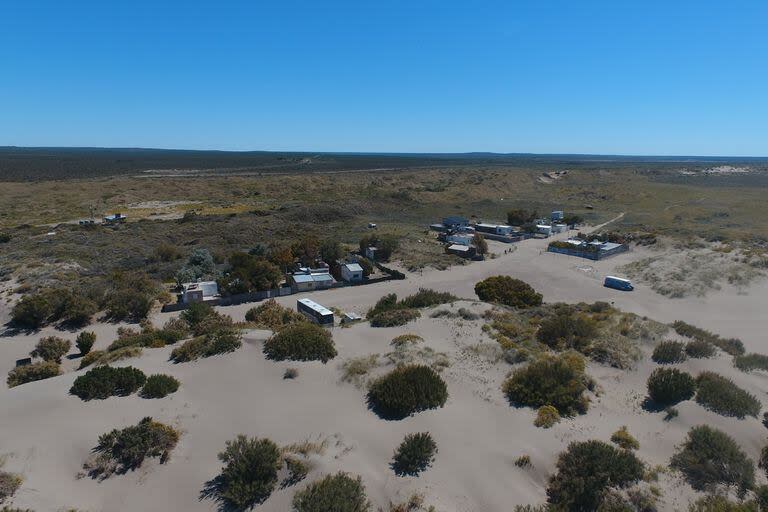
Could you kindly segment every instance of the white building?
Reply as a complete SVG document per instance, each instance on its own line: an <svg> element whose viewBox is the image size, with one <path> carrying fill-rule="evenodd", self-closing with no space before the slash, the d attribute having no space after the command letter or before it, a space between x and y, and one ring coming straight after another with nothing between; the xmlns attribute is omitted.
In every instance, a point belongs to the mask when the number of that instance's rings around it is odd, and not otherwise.
<svg viewBox="0 0 768 512"><path fill-rule="evenodd" d="M328 269L314 269L304 268L290 276L291 286L294 291L306 291L329 288L336 283L335 279L329 273Z"/></svg>
<svg viewBox="0 0 768 512"><path fill-rule="evenodd" d="M182 285L183 290L182 295L182 302L187 303L200 302L213 299L219 295L217 282L213 281L202 281L200 282L186 283Z"/></svg>
<svg viewBox="0 0 768 512"><path fill-rule="evenodd" d="M514 227L507 225L495 224L483 223L479 223L475 225L475 231L483 233L489 233L499 235L509 235L515 231Z"/></svg>
<svg viewBox="0 0 768 512"><path fill-rule="evenodd" d="M341 265L341 277L343 281L350 282L358 282L363 280L363 268L357 263L346 263Z"/></svg>
<svg viewBox="0 0 768 512"><path fill-rule="evenodd" d="M552 227L551 225L541 224L537 224L536 227L536 232L539 234L546 235L544 236L548 237L552 235Z"/></svg>

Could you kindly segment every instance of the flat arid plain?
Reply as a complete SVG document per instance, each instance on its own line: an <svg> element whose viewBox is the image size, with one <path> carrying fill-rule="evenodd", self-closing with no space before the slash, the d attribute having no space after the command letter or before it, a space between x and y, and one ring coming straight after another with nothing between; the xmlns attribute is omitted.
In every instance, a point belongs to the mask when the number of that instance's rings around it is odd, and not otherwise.
<svg viewBox="0 0 768 512"><path fill-rule="evenodd" d="M5 155L7 181L0 183L0 273L2 277L0 373L10 378L0 393L0 501L4 505L37 511L353 510L357 511L760 510L767 498L767 392L768 220L765 203L768 169L766 161L728 161L559 158L421 157L327 161L329 156L295 155L267 164L185 160L176 166L163 161L98 174L98 162L79 175L76 164L52 165L32 181L37 155L24 155L24 166ZM296 293L271 300L162 313L161 304L175 302L175 283L191 279L217 280L223 296L237 277L249 291L267 288L295 264L355 258L368 241L391 243L392 253L383 267L404 279ZM488 240L484 261L469 261L448 253L427 226L451 215L504 224L520 211L547 217L554 209L577 218L574 228L545 239L536 237L509 244ZM547 252L548 245L579 234L621 240L630 250L598 261ZM99 383L95 368L135 368L144 374L175 377L178 388L149 399L146 383ZM170 428L172 441L156 449L140 435L110 445L101 435L136 425L145 417ZM255 454L238 473L221 453L240 435L277 447L277 455ZM415 450L425 461L417 470L401 471L395 460L407 435L426 432L436 448ZM335 311L335 327L314 329L294 311L304 297ZM499 275L533 288L521 300L513 292L487 295L476 285ZM415 368L428 372L430 385L414 381L380 392L389 376ZM396 414L390 402L418 401L435 380L440 395ZM620 291L602 286L608 274L632 279L634 291ZM101 217L118 212L128 216L125 223L101 226ZM80 350L83 332L96 334L93 346ZM363 319L341 326L342 313L358 313ZM345 487L328 483L341 472L348 477ZM307 347L318 339L327 345L322 354ZM326 504L335 496L354 509ZM272 350L291 335L286 351ZM24 366L41 369L30 378ZM374 267L371 279L386 275ZM15 366L30 356L32 365Z"/></svg>

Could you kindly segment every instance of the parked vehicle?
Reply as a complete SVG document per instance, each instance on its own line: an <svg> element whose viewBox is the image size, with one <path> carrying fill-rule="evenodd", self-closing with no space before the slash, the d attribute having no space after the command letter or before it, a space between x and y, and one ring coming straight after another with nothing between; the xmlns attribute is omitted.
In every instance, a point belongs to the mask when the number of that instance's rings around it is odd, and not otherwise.
<svg viewBox="0 0 768 512"><path fill-rule="evenodd" d="M604 286L606 287L615 289L623 291L630 291L635 290L630 280L613 276L607 276L604 281Z"/></svg>

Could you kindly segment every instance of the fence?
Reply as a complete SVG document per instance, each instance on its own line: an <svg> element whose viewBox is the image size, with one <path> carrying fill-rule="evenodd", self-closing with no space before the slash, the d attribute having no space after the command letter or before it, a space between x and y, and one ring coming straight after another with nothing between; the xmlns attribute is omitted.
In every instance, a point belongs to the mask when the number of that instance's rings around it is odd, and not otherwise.
<svg viewBox="0 0 768 512"><path fill-rule="evenodd" d="M596 251L592 250L581 250L574 248L568 248L549 246L547 252L551 252L584 258L596 261L619 253L628 251L629 247L623 244L618 247L608 250L600 250Z"/></svg>
<svg viewBox="0 0 768 512"><path fill-rule="evenodd" d="M253 302L257 302L268 299L273 298L308 292L295 290L290 287L282 287L275 289L237 294L204 301L212 306L230 306ZM328 288L324 288L311 291L375 284L392 280L400 280L405 279L405 275L397 270L388 268L380 264L376 263L376 267L388 275L384 276L366 279L356 282L336 282ZM171 304L167 304L162 307L162 312L174 312L183 310L189 307L189 303L178 302Z"/></svg>

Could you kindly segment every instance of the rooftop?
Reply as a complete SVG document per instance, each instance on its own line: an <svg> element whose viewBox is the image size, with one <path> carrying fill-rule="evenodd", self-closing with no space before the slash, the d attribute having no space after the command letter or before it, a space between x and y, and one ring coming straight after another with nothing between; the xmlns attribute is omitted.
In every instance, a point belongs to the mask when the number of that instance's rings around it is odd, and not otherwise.
<svg viewBox="0 0 768 512"><path fill-rule="evenodd" d="M356 272L362 272L363 268L357 263L348 263L344 265L349 271Z"/></svg>
<svg viewBox="0 0 768 512"><path fill-rule="evenodd" d="M333 312L327 308L309 299L305 298L303 299L299 299L298 302L306 306L323 315L332 315Z"/></svg>

